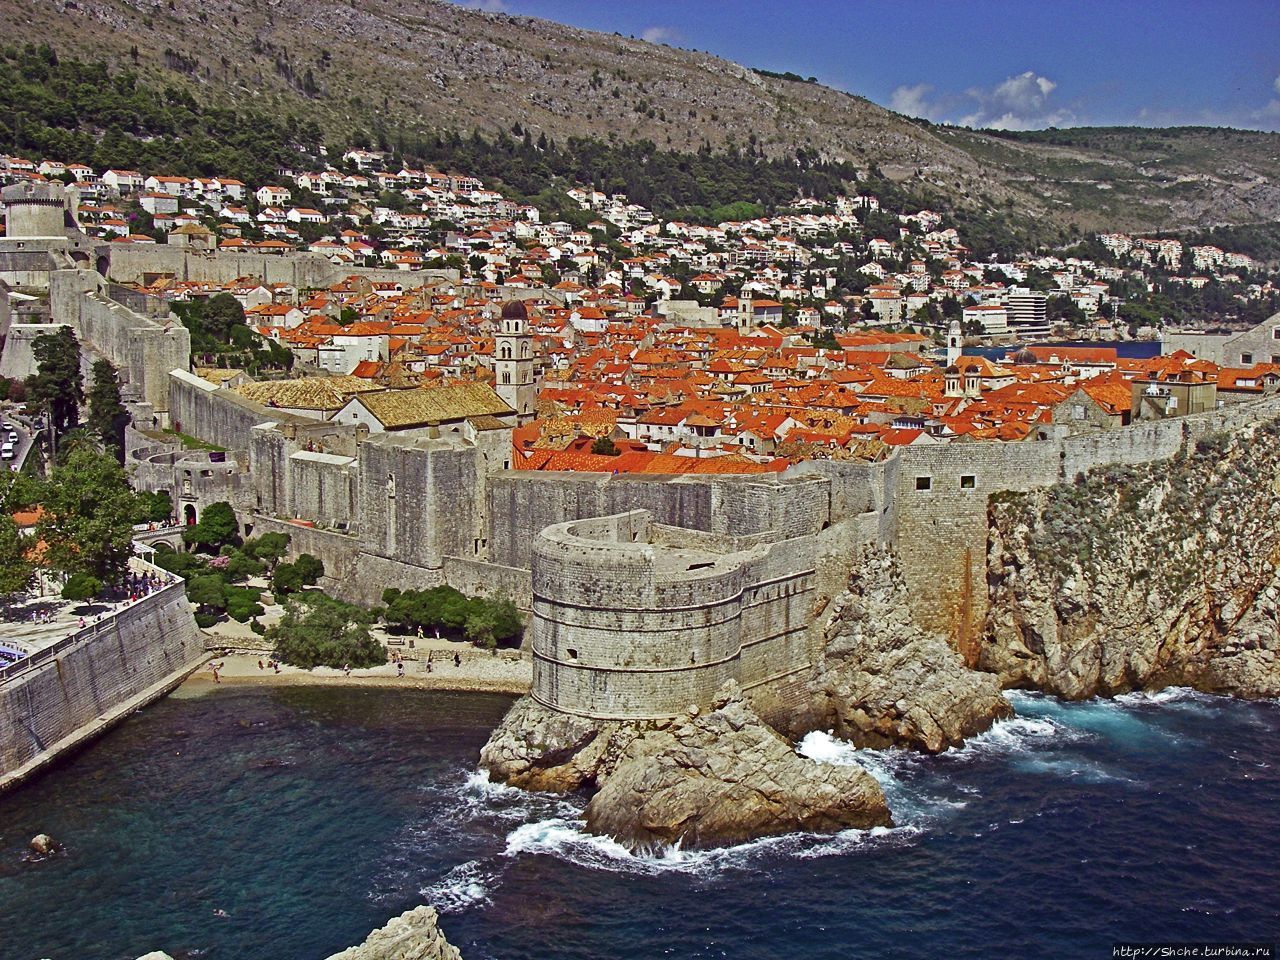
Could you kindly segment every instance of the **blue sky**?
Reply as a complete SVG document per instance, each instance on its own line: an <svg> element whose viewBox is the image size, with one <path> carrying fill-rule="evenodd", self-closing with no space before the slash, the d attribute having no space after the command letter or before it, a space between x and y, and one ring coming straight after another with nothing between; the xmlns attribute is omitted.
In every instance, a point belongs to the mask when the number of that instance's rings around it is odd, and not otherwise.
<svg viewBox="0 0 1280 960"><path fill-rule="evenodd" d="M1206 124L1280 130L1280 0L1107 0L1056 0L927 2L920 0L653 0L637 3L614 0L461 0L463 5L545 18L581 27L636 36L717 54L749 66L800 73L903 112L939 121L1015 129L1094 124Z"/></svg>

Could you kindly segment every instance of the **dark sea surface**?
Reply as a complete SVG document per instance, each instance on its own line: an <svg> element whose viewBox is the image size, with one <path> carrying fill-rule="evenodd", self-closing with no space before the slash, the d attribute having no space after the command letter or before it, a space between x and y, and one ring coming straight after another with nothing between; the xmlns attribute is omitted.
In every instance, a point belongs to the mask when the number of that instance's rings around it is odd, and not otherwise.
<svg viewBox="0 0 1280 960"><path fill-rule="evenodd" d="M1130 341L1037 341L1031 345L1038 346L1097 348L1114 348L1119 358L1136 359L1147 359L1161 355L1161 341L1141 340ZM964 355L982 356L995 361L1001 360L1008 354L1016 353L1021 346L1002 346L998 347L966 347L963 351Z"/></svg>
<svg viewBox="0 0 1280 960"><path fill-rule="evenodd" d="M961 749L932 759L893 752L857 752L824 734L807 737L800 751L826 762L864 761L884 784L899 827L825 837L791 836L714 852L637 857L577 829L580 803L492 786L474 771L478 750L511 701L506 697L406 691L296 687L227 689L161 701L37 781L0 799L0 959L129 960L154 949L184 960L317 960L361 940L391 916L425 901L441 908L443 930L469 960L484 958L1105 958L1116 940L1276 940L1280 931L1280 705L1229 701L1183 691L1073 704L1015 693L1017 714ZM43 830L66 844L66 853L41 862L24 861L27 840Z"/></svg>

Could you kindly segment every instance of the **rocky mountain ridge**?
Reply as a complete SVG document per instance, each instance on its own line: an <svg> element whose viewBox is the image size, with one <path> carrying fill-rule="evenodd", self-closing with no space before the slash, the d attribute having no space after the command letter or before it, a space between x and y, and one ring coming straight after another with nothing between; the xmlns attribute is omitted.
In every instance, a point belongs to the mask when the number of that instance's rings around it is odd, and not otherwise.
<svg viewBox="0 0 1280 960"><path fill-rule="evenodd" d="M1072 138L1014 137L935 126L895 114L865 99L817 84L768 75L711 55L530 18L468 10L443 0L344 2L340 0L284 0L266 5L239 0L210 0L200 5L138 0L0 0L0 30L7 36L51 44L62 53L109 62L194 91L198 98L317 119L339 143L356 128L509 131L516 127L555 138L586 136L623 142L651 139L659 148L683 151L737 145L777 156L802 150L888 176L924 204L983 212L1071 229L1170 229L1273 220L1280 215L1280 135L1203 129L1076 131Z"/></svg>

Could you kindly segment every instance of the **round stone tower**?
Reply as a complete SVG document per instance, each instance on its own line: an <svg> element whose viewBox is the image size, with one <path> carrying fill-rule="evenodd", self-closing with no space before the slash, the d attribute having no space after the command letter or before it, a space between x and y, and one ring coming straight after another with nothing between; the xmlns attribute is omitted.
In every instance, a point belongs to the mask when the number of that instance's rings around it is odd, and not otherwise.
<svg viewBox="0 0 1280 960"><path fill-rule="evenodd" d="M5 206L6 239L65 238L66 234L67 209L65 192L60 184L24 182L5 188L0 194Z"/></svg>

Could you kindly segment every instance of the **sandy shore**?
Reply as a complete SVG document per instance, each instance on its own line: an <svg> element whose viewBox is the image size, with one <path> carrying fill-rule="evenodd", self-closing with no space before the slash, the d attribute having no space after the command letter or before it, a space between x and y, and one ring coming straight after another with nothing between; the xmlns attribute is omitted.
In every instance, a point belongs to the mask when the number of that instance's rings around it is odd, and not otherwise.
<svg viewBox="0 0 1280 960"><path fill-rule="evenodd" d="M451 654L435 653L431 671L427 672L426 651L420 651L422 659L406 660L404 677L398 676L394 663L366 669L353 669L348 677L343 671L323 667L307 670L281 664L279 673L265 666L269 657L255 654L231 654L213 657L184 683L181 690L189 695L207 691L215 686L212 664L219 664L217 685L346 685L469 692L489 692L521 695L528 692L531 684L531 663L526 659L508 654L495 656L483 652L460 654L462 664L456 667Z"/></svg>

